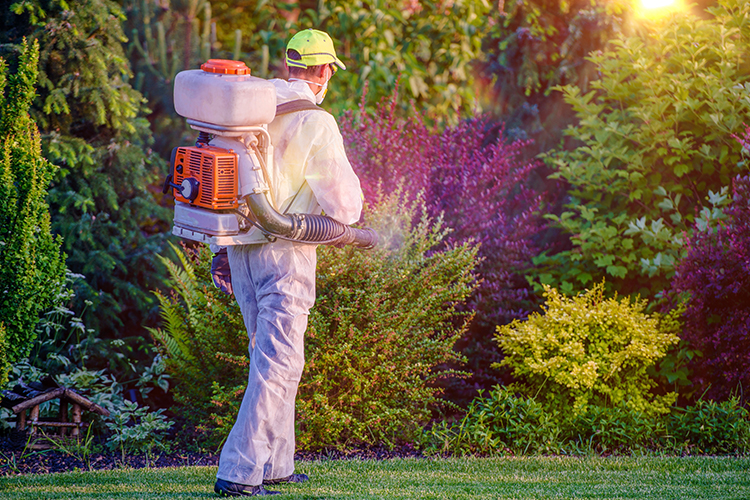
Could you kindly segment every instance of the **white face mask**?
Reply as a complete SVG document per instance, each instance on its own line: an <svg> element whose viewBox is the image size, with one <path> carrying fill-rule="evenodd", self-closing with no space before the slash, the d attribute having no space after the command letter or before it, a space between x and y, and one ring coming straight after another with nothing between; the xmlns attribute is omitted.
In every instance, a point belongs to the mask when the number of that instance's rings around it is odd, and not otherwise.
<svg viewBox="0 0 750 500"><path fill-rule="evenodd" d="M321 90L316 95L316 104L320 105L323 101L327 93L327 89L328 81L330 80L326 80L326 82L321 86Z"/></svg>
<svg viewBox="0 0 750 500"><path fill-rule="evenodd" d="M316 104L320 105L323 101L327 93L327 86L330 78L323 84L321 84L307 80L294 78L289 78L288 81L300 81L321 87L321 88L317 94L315 94L316 100Z"/></svg>

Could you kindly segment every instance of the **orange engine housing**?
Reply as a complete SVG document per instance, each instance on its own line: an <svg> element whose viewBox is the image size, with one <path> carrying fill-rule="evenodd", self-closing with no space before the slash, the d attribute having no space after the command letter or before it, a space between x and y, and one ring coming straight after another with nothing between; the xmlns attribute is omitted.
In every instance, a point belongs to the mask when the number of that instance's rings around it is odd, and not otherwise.
<svg viewBox="0 0 750 500"><path fill-rule="evenodd" d="M184 179L191 177L199 181L199 192L197 197L192 201L185 198L178 189L172 189L176 200L196 206L212 210L233 209L238 208L238 169L239 155L230 150L203 145L199 147L184 146L175 148L172 161L172 168L174 183L180 185Z"/></svg>

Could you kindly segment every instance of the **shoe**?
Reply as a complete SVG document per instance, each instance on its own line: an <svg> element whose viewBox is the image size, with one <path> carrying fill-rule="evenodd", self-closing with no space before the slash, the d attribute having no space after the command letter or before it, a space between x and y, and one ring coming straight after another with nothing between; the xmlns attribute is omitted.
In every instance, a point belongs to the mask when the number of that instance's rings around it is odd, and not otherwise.
<svg viewBox="0 0 750 500"><path fill-rule="evenodd" d="M233 497L238 496L256 496L277 495L281 494L280 492L267 490L261 485L252 486L235 483L220 479L217 479L215 484L214 491L221 496L229 496Z"/></svg>
<svg viewBox="0 0 750 500"><path fill-rule="evenodd" d="M265 485L272 485L284 483L303 483L309 480L308 476L304 474L290 474L292 475L283 478L264 480L263 483Z"/></svg>

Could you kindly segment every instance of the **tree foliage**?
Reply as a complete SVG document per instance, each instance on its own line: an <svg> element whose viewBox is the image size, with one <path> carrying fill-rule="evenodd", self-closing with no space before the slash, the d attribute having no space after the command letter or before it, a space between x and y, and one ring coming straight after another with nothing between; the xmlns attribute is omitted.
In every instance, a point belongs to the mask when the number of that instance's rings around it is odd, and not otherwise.
<svg viewBox="0 0 750 500"><path fill-rule="evenodd" d="M149 184L158 180L157 173L164 163L149 149L151 137L142 96L127 83L132 74L122 46L125 39L122 29L123 15L117 4L109 0L29 0L17 2L3 1L5 29L2 36L5 49L12 49L24 34L40 42L39 93L30 110L40 127L44 155L59 168L49 191L53 231L63 236L68 268L87 277L77 295L80 301L89 300L95 304L88 309L86 323L110 336L119 330L138 331L154 302L147 290L160 280L153 256L160 249L169 213L158 205Z"/></svg>
<svg viewBox="0 0 750 500"><path fill-rule="evenodd" d="M321 2L317 14L310 10L300 15L298 29L315 27L329 31L333 39L341 41L340 52L349 69L336 75L336 85L331 85L331 100L335 110L354 108L365 82L369 82L374 104L392 90L400 77L404 81L410 98L415 100L417 107L430 118L455 124L458 118L474 111L476 107L472 62L479 55L487 16L492 8L490 0L457 0L428 2L392 0L359 0L355 2L339 0L332 2Z"/></svg>
<svg viewBox="0 0 750 500"><path fill-rule="evenodd" d="M34 98L38 72L39 47L37 43L24 41L21 45L16 71L9 75L6 61L0 57L0 137L2 141L2 161L0 175L0 386L6 382L10 363L28 355L36 335L35 329L41 313L50 307L63 286L65 274L64 257L60 252L61 238L51 235L49 208L46 201L47 189L55 168L42 156L39 132L28 112Z"/></svg>
<svg viewBox="0 0 750 500"><path fill-rule="evenodd" d="M254 75L264 78L285 77L284 61L286 42L299 30L310 28L325 30L331 35L338 54L347 66L347 70L338 72L330 86L324 107L336 114L356 106L365 84L369 83L369 103L373 105L381 98L391 93L400 77L406 85L409 96L431 119L456 123L460 117L470 114L476 107L472 62L479 54L487 16L492 9L490 0L465 0L430 2L387 0L271 2L254 0L226 1L182 0L167 5L130 0L124 2L131 30L130 58L143 83L141 87L148 96L154 112L150 120L175 140L177 134L170 128L173 118L171 83L176 72L186 69L196 69L207 57L236 58L247 63ZM160 144L158 148L166 154L175 144Z"/></svg>
<svg viewBox="0 0 750 500"><path fill-rule="evenodd" d="M138 0L125 0L120 2L127 17L124 25L129 37L126 50L134 75L134 87L148 99L149 119L154 136L154 149L164 157L168 157L173 147L194 139L195 133L187 125L184 119L174 112L173 91L174 78L179 71L199 68L202 63L212 57L235 59L235 53L216 52L216 23L212 16L211 2L207 0L175 0L167 3ZM252 74L259 76L256 66Z"/></svg>
<svg viewBox="0 0 750 500"><path fill-rule="evenodd" d="M556 146L560 139L562 129L576 119L560 94L552 91L557 85L575 85L584 90L598 77L595 65L587 59L590 53L603 49L609 41L619 34L631 33L633 29L631 22L633 3L620 0L574 0L570 1L548 0L499 1L499 8L490 13L488 21L489 28L482 42L482 51L478 59L482 97L489 111L506 122L507 131L517 137L533 137L539 150L544 151Z"/></svg>
<svg viewBox="0 0 750 500"><path fill-rule="evenodd" d="M559 88L576 113L580 122L565 132L580 143L574 150L554 152L546 159L556 171L553 176L569 183L568 202L561 216L548 216L569 236L573 248L536 260L545 267L537 282L553 284L568 293L605 277L614 288L651 297L664 289L682 252L684 236L698 216L695 212L713 192L712 204L719 204L721 190L739 170L740 147L731 135L739 132L750 111L750 26L747 22L750 4L737 0L724 0L710 11L713 17L703 20L689 14L674 15L647 34L616 40L607 50L589 57L601 74L587 93L572 84Z"/></svg>

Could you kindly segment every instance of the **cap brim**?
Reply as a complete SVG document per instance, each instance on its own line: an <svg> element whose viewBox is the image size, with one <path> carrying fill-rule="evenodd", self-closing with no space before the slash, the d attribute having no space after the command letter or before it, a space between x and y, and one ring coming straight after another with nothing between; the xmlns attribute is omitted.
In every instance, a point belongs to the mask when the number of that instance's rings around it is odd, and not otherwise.
<svg viewBox="0 0 750 500"><path fill-rule="evenodd" d="M321 53L307 54L303 54L300 60L291 60L287 54L286 61L288 66L292 66L300 68L306 68L311 66L315 66L329 64L335 64L339 69L346 70L344 63L333 54L329 52L319 52Z"/></svg>

